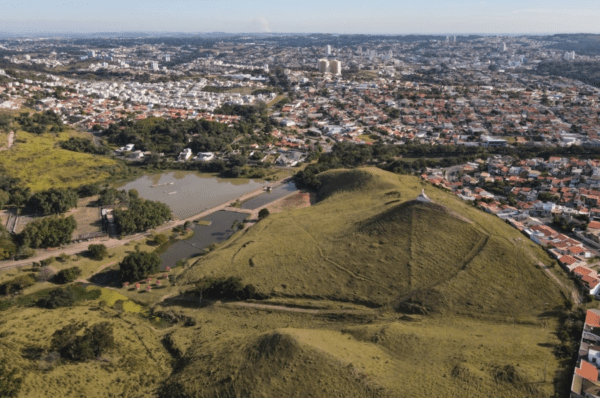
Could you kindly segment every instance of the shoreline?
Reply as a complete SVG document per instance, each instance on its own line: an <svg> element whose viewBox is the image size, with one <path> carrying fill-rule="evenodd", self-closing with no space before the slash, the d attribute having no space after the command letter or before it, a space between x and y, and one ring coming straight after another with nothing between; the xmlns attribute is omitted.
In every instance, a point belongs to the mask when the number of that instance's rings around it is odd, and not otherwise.
<svg viewBox="0 0 600 398"><path fill-rule="evenodd" d="M44 259L65 253L69 255L73 255L87 250L88 244L99 243L103 243L109 248L125 245L127 243L149 236L154 233L159 233L172 228L182 225L187 221L192 222L199 218L203 218L215 212L229 208L231 203L238 201L242 202L259 195L265 192L264 187L247 193L241 196L225 202L192 216L182 219L174 219L151 230L133 235L129 235L121 239L115 238L105 238L83 242L70 244L60 248L40 249L43 253L34 256L27 259L19 260L13 260L0 262L0 271L29 266ZM269 183L274 188L291 181L293 177L287 177L278 181Z"/></svg>

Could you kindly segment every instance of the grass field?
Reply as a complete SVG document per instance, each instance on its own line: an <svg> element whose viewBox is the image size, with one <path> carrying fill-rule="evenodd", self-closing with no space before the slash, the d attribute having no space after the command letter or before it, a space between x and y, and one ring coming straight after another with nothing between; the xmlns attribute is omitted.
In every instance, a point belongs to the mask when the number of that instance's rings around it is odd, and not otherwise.
<svg viewBox="0 0 600 398"><path fill-rule="evenodd" d="M281 205L282 212L270 215L247 230L240 231L214 251L171 271L177 278L147 292L130 287L103 289L100 298L68 309L48 310L16 306L0 313L0 359L6 357L26 375L22 397L45 396L144 396L161 398L208 397L440 397L559 398L555 390L555 378L564 368L553 353L557 344L557 315L568 295L535 263L551 261L544 252L506 223L426 184L426 193L437 204L421 204L414 201L424 185L417 178L394 175L374 168L349 171L332 171L322 174L323 185L313 206L297 208L295 195ZM114 324L118 347L101 361L47 365L49 339L54 330L74 319L92 324L104 319ZM264 301L201 300L182 294L205 276L238 276L271 297ZM99 269L110 270L137 244L131 244L110 250L111 257L100 262L81 257L51 264L59 269L79 265L87 278ZM189 324L161 324L159 320L148 317L152 308L194 320ZM39 283L25 290L25 295L55 285ZM0 282L30 269L0 273ZM154 250L142 240L138 250ZM559 269L551 270L567 283Z"/></svg>
<svg viewBox="0 0 600 398"><path fill-rule="evenodd" d="M54 187L73 187L83 184L103 181L110 177L108 170L113 166L117 165L117 161L105 157L94 155L69 151L57 147L55 143L82 134L71 130L56 134L46 133L42 135L37 135L17 130L14 147L7 151L3 151L0 157L0 166L11 176L21 178L24 183L34 191L38 191ZM23 167L26 163L27 167Z"/></svg>

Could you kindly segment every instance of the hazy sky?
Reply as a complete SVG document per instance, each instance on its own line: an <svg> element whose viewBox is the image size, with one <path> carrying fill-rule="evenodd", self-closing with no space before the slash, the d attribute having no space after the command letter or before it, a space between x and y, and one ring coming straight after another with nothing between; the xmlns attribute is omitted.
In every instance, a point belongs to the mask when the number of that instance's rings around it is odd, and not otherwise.
<svg viewBox="0 0 600 398"><path fill-rule="evenodd" d="M168 1L152 0L116 0L72 2L47 0L22 1L2 0L0 4L0 31L17 33L22 32L98 32L107 31L250 32L382 33L387 34L432 33L540 33L577 32L600 33L600 1L573 0L569 1L499 0L490 1L450 0L373 0L369 1L347 0L175 0Z"/></svg>

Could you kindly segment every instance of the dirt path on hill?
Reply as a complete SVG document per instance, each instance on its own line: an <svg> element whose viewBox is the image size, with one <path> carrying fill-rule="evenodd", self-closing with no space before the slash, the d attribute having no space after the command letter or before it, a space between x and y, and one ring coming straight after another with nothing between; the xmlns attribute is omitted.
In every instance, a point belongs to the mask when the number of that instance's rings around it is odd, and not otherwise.
<svg viewBox="0 0 600 398"><path fill-rule="evenodd" d="M573 301L574 302L576 306L582 303L581 297L579 293L576 289L570 288L568 287L560 281L556 275L554 275L546 265L540 262L538 262L539 266L560 286L570 291Z"/></svg>
<svg viewBox="0 0 600 398"><path fill-rule="evenodd" d="M10 131L8 135L8 139L7 140L8 142L6 147L0 147L0 151L7 150L11 148L13 146L15 133L13 132L15 131Z"/></svg>

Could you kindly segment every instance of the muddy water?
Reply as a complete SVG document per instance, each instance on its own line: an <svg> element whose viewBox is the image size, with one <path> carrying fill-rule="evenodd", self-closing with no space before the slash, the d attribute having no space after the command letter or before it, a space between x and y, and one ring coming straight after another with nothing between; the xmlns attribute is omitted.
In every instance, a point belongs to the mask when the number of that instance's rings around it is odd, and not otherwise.
<svg viewBox="0 0 600 398"><path fill-rule="evenodd" d="M170 172L166 173L144 176L118 188L127 190L136 189L142 198L162 202L169 206L176 217L180 219L191 217L206 210L258 189L266 185L264 181L258 180L236 179L222 179L214 176L192 172Z"/></svg>

